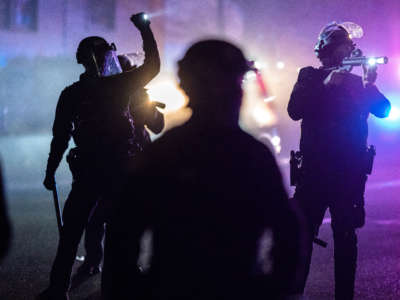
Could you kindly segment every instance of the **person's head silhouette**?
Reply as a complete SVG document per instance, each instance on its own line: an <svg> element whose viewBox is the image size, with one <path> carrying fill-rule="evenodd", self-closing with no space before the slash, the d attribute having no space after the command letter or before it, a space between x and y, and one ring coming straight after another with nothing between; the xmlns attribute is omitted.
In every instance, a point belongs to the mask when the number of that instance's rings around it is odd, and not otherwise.
<svg viewBox="0 0 400 300"><path fill-rule="evenodd" d="M244 74L249 70L249 64L242 52L239 48L228 42L219 40L204 40L194 44L189 48L184 56L178 63L179 68L178 73L181 87L189 97L189 105L193 110L194 114L202 115L207 118L212 118L212 116L227 116L238 117L242 96L242 82Z"/></svg>

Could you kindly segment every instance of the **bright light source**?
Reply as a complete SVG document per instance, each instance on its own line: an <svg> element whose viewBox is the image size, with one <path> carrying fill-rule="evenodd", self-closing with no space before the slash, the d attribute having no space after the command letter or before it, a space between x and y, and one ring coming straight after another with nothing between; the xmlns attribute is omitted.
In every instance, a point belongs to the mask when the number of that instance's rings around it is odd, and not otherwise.
<svg viewBox="0 0 400 300"><path fill-rule="evenodd" d="M266 63L264 62L258 61L254 61L254 67L259 70L266 68Z"/></svg>
<svg viewBox="0 0 400 300"><path fill-rule="evenodd" d="M276 135L271 138L271 142L274 147L279 146L281 142L281 140L279 136Z"/></svg>
<svg viewBox="0 0 400 300"><path fill-rule="evenodd" d="M372 57L368 59L368 63L371 67L372 66L376 65L377 61L377 59L373 57Z"/></svg>
<svg viewBox="0 0 400 300"><path fill-rule="evenodd" d="M285 68L285 63L281 61L278 61L276 65L276 66L278 69L282 69Z"/></svg>
<svg viewBox="0 0 400 300"><path fill-rule="evenodd" d="M276 96L269 96L271 97L264 98L264 102L270 102L276 99Z"/></svg>
<svg viewBox="0 0 400 300"><path fill-rule="evenodd" d="M144 14L143 17L143 19L147 21L149 18L150 17L146 14Z"/></svg>
<svg viewBox="0 0 400 300"><path fill-rule="evenodd" d="M253 106L251 112L252 117L255 121L259 127L267 126L271 126L275 124L277 120L275 115L263 102L259 102L258 104Z"/></svg>
<svg viewBox="0 0 400 300"><path fill-rule="evenodd" d="M385 64L385 58L384 57L380 57L376 59L376 62L379 64Z"/></svg>
<svg viewBox="0 0 400 300"><path fill-rule="evenodd" d="M256 73L254 71L250 71L246 73L245 76L245 80L252 80L256 78Z"/></svg>
<svg viewBox="0 0 400 300"><path fill-rule="evenodd" d="M158 101L166 104L166 112L178 110L185 106L186 102L186 98L182 91L178 89L177 85L170 81L164 81L160 82L157 82L148 86L148 93L151 101Z"/></svg>
<svg viewBox="0 0 400 300"><path fill-rule="evenodd" d="M394 106L392 106L389 114L387 118L387 120L394 121L396 121L400 119L400 109L398 107Z"/></svg>

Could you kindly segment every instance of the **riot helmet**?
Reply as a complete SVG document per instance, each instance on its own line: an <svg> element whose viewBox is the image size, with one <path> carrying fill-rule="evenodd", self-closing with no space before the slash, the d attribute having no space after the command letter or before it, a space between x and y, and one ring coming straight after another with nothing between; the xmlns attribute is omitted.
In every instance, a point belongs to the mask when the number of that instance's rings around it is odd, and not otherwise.
<svg viewBox="0 0 400 300"><path fill-rule="evenodd" d="M354 49L355 51L355 44L353 41L354 38L360 38L364 35L361 26L351 22L342 22L344 23L331 22L322 29L319 35L317 44L315 45L314 50L315 53L320 60L330 56L334 52L337 47L345 45L347 48L347 50L349 56Z"/></svg>
<svg viewBox="0 0 400 300"><path fill-rule="evenodd" d="M116 47L114 43L108 44L104 38L96 36L92 36L84 39L80 42L77 51L76 56L78 64L83 64L87 70L95 72L97 76L104 77L117 74L122 73L122 70L118 59L116 53Z"/></svg>

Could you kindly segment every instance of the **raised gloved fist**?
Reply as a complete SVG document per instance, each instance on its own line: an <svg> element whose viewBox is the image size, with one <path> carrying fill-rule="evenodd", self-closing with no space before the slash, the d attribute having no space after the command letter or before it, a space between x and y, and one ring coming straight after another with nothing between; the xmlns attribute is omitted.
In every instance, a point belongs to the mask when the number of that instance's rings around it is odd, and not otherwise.
<svg viewBox="0 0 400 300"><path fill-rule="evenodd" d="M43 184L47 190L53 190L55 186L56 182L55 184L55 179L54 175L46 175L45 180L44 178Z"/></svg>
<svg viewBox="0 0 400 300"><path fill-rule="evenodd" d="M132 15L130 19L135 26L139 29L144 28L149 26L150 24L149 16L145 13L144 12L140 12L140 13Z"/></svg>

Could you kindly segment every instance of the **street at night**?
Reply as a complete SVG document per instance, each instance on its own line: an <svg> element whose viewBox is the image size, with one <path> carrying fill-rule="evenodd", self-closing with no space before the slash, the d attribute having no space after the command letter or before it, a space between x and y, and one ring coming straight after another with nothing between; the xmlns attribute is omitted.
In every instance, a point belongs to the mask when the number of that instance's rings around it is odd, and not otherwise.
<svg viewBox="0 0 400 300"><path fill-rule="evenodd" d="M358 267L356 281L355 300L399 300L400 290L400 204L399 200L400 188L400 178L399 159L392 154L383 154L379 157L379 151L374 171L367 184L366 195L366 203L367 219L365 227L358 231L359 243ZM0 268L0 299L5 300L33 299L36 294L45 288L48 283L48 276L55 253L58 239L58 231L51 192L46 191L39 180L18 189L14 188L8 191L8 199L10 215L13 225L13 238L12 247L6 259ZM320 231L320 238L328 242L328 247L325 249L315 245L310 275L306 289L306 294L310 300L326 300L333 299L334 286L333 261L333 243L329 216L327 213ZM100 299L100 275L97 274L71 292L71 299ZM59 193L63 202L69 190L68 176L64 177ZM285 175L287 172L287 165L283 164L282 167ZM85 255L82 245L78 254ZM66 171L64 165L61 174ZM75 265L80 266L78 260Z"/></svg>

